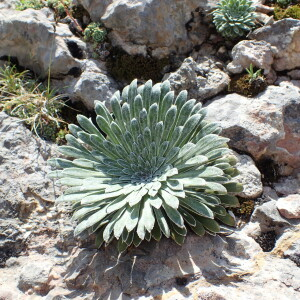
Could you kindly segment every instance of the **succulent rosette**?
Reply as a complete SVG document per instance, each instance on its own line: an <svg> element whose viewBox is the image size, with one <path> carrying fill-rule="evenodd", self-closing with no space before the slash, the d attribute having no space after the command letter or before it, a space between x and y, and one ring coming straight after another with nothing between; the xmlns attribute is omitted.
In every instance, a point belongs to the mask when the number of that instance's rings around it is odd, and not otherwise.
<svg viewBox="0 0 300 300"><path fill-rule="evenodd" d="M111 99L112 114L101 101L95 101L96 123L82 115L77 115L79 126L73 124L69 126L71 134L66 136L69 145L60 147L60 152L71 159L53 158L48 162L58 169L51 172L49 176L53 178L59 178L59 183L70 187L56 201L71 203L74 211L73 219L77 221L75 236L84 232L95 233L98 247L104 242L108 244L117 238L119 251L123 251L132 244L137 246L144 240L150 241L152 238L159 241L163 235L181 245L184 241L188 228L200 236L207 232L214 235L220 231L220 224L235 225L234 217L228 212L226 208L239 206L239 201L232 193L241 191L242 187L231 179L238 173L234 166L236 162L227 145L228 139L218 135L221 130L218 125L205 120L206 110L194 99L188 100L186 91L181 91L176 98L167 81L153 85L151 80L138 87L135 79L129 86L125 87L122 93L116 92Z"/></svg>
<svg viewBox="0 0 300 300"><path fill-rule="evenodd" d="M252 29L255 25L255 14L254 12L255 8L251 0L221 0L217 5L217 9L213 13L213 21L218 31L226 38L230 39L234 39L243 36Z"/></svg>

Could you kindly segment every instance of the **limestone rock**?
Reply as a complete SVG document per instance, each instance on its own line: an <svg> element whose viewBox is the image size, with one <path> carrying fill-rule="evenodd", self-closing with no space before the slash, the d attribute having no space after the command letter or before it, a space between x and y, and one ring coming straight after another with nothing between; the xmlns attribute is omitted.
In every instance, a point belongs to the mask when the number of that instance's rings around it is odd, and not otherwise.
<svg viewBox="0 0 300 300"><path fill-rule="evenodd" d="M229 76L224 72L217 66L217 62L212 58L206 58L204 57L200 60L195 61L192 57L188 57L190 58L186 58L180 67L176 72L164 75L164 80L169 80L172 87L177 93L184 89L188 91L190 98L194 98L200 101L209 98L218 94L228 86L229 80Z"/></svg>
<svg viewBox="0 0 300 300"><path fill-rule="evenodd" d="M128 53L132 55L139 54L147 55L147 48L152 50L152 55L156 57L161 57L166 56L175 51L181 54L191 51L194 45L201 45L207 36L207 27L199 22L198 26L191 26L192 31L188 32L186 28L186 24L195 22L191 14L200 6L200 10L209 10L215 5L217 1L205 1L191 0L183 2L179 0L164 0L166 1L154 0L145 1L139 0L121 0L119 1L114 1L107 7L105 12L101 19L105 26L112 31L109 35L113 45L121 47Z"/></svg>
<svg viewBox="0 0 300 300"><path fill-rule="evenodd" d="M235 181L242 183L244 188L242 192L237 195L241 197L253 199L258 197L262 194L263 190L263 188L261 180L261 176L260 172L255 165L254 161L249 156L245 155L240 155L236 153L235 154L236 158L237 156L238 161L236 166L237 168L240 173L236 178L235 176Z"/></svg>
<svg viewBox="0 0 300 300"><path fill-rule="evenodd" d="M17 217L20 219L27 218L38 205L42 205L54 199L55 193L52 180L47 178L47 173L52 169L46 163L47 159L57 152L56 147L39 139L34 137L32 133L26 128L20 124L20 119L9 117L1 111L0 116L0 170L0 180L2 183L0 191L0 211L2 217Z"/></svg>
<svg viewBox="0 0 300 300"><path fill-rule="evenodd" d="M19 277L18 287L22 290L25 291L31 288L33 288L38 291L44 290L49 280L49 275L52 267L52 263L47 261L44 260L46 259L40 260L33 257L32 258L32 262L27 263L23 268Z"/></svg>
<svg viewBox="0 0 300 300"><path fill-rule="evenodd" d="M295 68L300 66L300 20L289 18L288 18L275 22L271 25L262 27L257 29L249 35L249 38L261 41L267 42L276 48L276 52L274 56L274 62L273 66L276 71L291 70Z"/></svg>
<svg viewBox="0 0 300 300"><path fill-rule="evenodd" d="M279 181L274 184L274 188L278 194L282 196L286 196L292 194L300 194L300 176L297 178L290 176L288 177L284 177L279 179Z"/></svg>
<svg viewBox="0 0 300 300"><path fill-rule="evenodd" d="M100 0L75 0L73 1L77 4L80 4L87 10L90 15L91 19L95 22L99 22L101 17L105 12L105 11L110 4L114 2L114 0L104 0L98 1Z"/></svg>
<svg viewBox="0 0 300 300"><path fill-rule="evenodd" d="M291 223L280 215L277 209L276 202L278 201L272 200L268 202L267 202L260 206L256 207L251 217L251 222L256 223L254 222L258 222L260 227L261 232L263 233L271 231L275 231L276 235L282 234L285 229L291 227Z"/></svg>
<svg viewBox="0 0 300 300"><path fill-rule="evenodd" d="M0 0L0 9L10 9L15 7L15 3L16 4L20 1L16 0Z"/></svg>
<svg viewBox="0 0 300 300"><path fill-rule="evenodd" d="M0 58L6 60L10 57L16 59L20 65L33 71L42 77L47 77L49 66L50 66L52 77L61 77L65 75L81 72L81 60L84 56L85 44L78 38L73 36L66 24L61 24L55 25L55 23L48 19L42 11L29 9L23 11L7 10L0 10L0 38L1 42L0 47Z"/></svg>
<svg viewBox="0 0 300 300"><path fill-rule="evenodd" d="M253 66L264 70L264 74L269 74L270 70L273 63L273 59L274 51L269 43L262 41L249 40L245 40L240 42L233 47L232 52L232 57L233 61L227 65L227 70L234 74L243 72L247 67L248 69L251 63Z"/></svg>
<svg viewBox="0 0 300 300"><path fill-rule="evenodd" d="M300 218L300 194L292 194L294 195L289 195L285 197L279 199L276 204L277 206L277 208L282 216L289 219Z"/></svg>
<svg viewBox="0 0 300 300"><path fill-rule="evenodd" d="M287 247L287 249L283 247L282 251L280 252L282 253L284 258L288 258L294 262L299 268L300 266L300 231L299 227L293 232L289 231L283 234L280 238L278 242L279 244L279 241L282 245L286 244L290 244L290 247Z"/></svg>
<svg viewBox="0 0 300 300"><path fill-rule="evenodd" d="M52 80L52 85L59 89L63 93L69 96L72 100L77 101L81 101L89 110L94 110L94 100L105 101L107 107L110 107L110 101L111 97L116 90L118 90L118 86L116 82L109 76L105 70L105 66L96 60L88 59L89 60L84 60L82 69L84 69L82 73L79 77L67 76L62 80Z"/></svg>
<svg viewBox="0 0 300 300"><path fill-rule="evenodd" d="M208 119L219 123L223 129L222 135L230 138L229 145L233 148L251 154L255 161L266 158L271 159L279 166L279 173L283 175L287 175L300 168L300 125L299 121L300 107L300 89L290 84L286 84L281 86L269 86L266 91L253 98L244 97L237 94L229 94L223 97L218 97L207 103Z"/></svg>

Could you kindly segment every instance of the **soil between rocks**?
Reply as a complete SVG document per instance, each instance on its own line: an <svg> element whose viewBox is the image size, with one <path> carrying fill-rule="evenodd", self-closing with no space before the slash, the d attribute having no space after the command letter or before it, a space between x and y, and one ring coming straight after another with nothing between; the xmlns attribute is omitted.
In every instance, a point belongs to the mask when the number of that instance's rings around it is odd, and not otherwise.
<svg viewBox="0 0 300 300"><path fill-rule="evenodd" d="M239 74L232 77L229 85L228 90L230 92L234 92L240 94L244 96L253 97L255 96L266 89L267 85L265 81L262 77L258 77L258 78L251 81L250 82L248 74Z"/></svg>

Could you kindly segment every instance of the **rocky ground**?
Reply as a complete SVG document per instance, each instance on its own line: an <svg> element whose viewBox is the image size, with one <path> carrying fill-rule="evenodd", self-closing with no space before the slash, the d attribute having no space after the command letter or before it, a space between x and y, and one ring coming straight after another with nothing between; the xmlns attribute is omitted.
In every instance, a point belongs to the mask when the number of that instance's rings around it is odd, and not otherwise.
<svg viewBox="0 0 300 300"><path fill-rule="evenodd" d="M171 57L172 64L163 69L162 78L168 79L176 92L187 88L190 97L203 102L207 109L209 119L220 123L223 129L222 135L230 138L229 146L236 152L240 174L237 180L244 184L244 191L239 194L243 211L237 210L238 227L229 235L197 237L190 232L182 248L166 238L160 242L145 242L137 249L131 249L119 258L114 246L98 250L93 245L93 237L79 240L73 237L74 224L70 220L70 208L64 204L55 205L54 200L63 190L47 177L50 168L45 161L57 154L57 146L38 138L17 119L0 112L0 300L44 299L48 300L71 299L79 300L104 299L171 299L232 300L283 299L292 300L300 298L300 42L300 20L286 19L275 22L267 13L270 7L264 6L262 1L255 1L262 26L251 33L248 38L233 45L222 40L213 27L209 13L218 1L173 1L152 0L148 1L79 0L93 21L102 21L109 30L109 39L113 47L117 46L130 55L148 55L157 59ZM80 101L91 110L95 99L105 100L109 107L110 96L125 83L113 77L106 61L91 58L90 46L74 33L70 22L55 23L52 11L48 9L19 11L13 10L14 1L0 1L0 60L12 56L19 64L44 78L51 63L51 83L76 101ZM268 86L264 91L251 98L234 93L226 93L231 77L242 73L250 63L263 70Z"/></svg>

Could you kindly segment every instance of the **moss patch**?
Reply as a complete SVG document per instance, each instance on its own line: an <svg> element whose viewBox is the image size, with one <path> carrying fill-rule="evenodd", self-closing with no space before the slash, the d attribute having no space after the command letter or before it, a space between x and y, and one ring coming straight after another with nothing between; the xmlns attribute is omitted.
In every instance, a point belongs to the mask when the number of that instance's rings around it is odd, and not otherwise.
<svg viewBox="0 0 300 300"><path fill-rule="evenodd" d="M159 59L161 60L150 57L145 57L141 55L132 56L119 49L113 49L107 61L107 67L111 75L116 79L128 83L136 78L141 80L145 80L152 79L154 83L160 82L163 76L163 70L165 66L169 65L169 58Z"/></svg>
<svg viewBox="0 0 300 300"><path fill-rule="evenodd" d="M233 209L234 214L239 217L244 221L247 222L249 221L252 214L254 210L255 206L255 201L253 200L243 199L239 199L240 203L240 206L237 208Z"/></svg>
<svg viewBox="0 0 300 300"><path fill-rule="evenodd" d="M243 95L243 96L252 97L265 90L267 86L266 82L265 81L262 77L258 77L258 78L253 80L249 80L249 75L247 74L239 74L237 75L236 75L232 78L228 88L229 93L230 92L234 92Z"/></svg>
<svg viewBox="0 0 300 300"><path fill-rule="evenodd" d="M275 20L280 20L285 18L289 18L300 19L300 4L296 4L298 5L293 5L286 8L282 8L279 6L275 6L274 11L274 16Z"/></svg>

